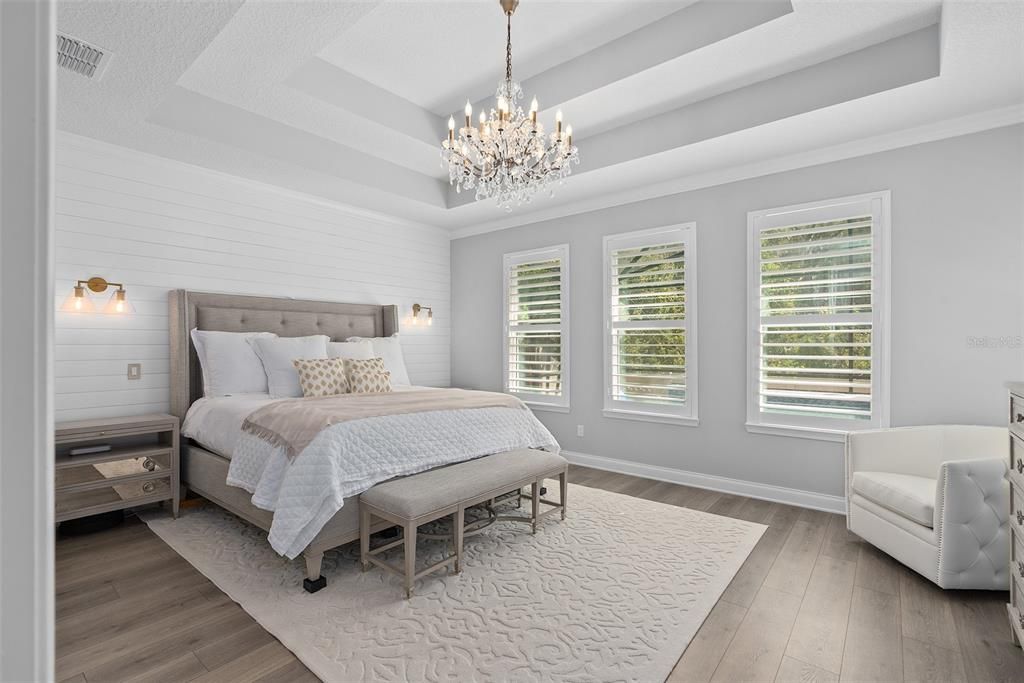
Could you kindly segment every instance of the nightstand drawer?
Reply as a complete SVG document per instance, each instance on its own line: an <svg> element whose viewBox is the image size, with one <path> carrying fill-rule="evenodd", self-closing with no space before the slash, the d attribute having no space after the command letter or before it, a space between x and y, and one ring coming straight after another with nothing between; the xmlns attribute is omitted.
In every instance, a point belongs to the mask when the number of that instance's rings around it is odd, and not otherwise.
<svg viewBox="0 0 1024 683"><path fill-rule="evenodd" d="M78 485L85 482L119 478L158 472L169 472L171 468L172 456L170 449L160 448L156 449L136 449L129 451L133 456L127 457L116 449L106 453L58 458L55 485L58 490L65 487Z"/></svg>
<svg viewBox="0 0 1024 683"><path fill-rule="evenodd" d="M55 491L56 509L56 521L62 521L66 518L86 509L93 514L124 508L127 504L136 503L153 502L170 499L172 495L171 479L169 474L155 476L149 475L145 478L109 481L101 476L98 481L85 482L69 489Z"/></svg>

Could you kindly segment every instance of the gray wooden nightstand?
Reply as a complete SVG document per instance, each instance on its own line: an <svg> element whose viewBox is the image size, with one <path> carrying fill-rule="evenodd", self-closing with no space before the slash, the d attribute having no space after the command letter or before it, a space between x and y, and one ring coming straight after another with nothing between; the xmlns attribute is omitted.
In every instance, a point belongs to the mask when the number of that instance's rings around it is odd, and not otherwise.
<svg viewBox="0 0 1024 683"><path fill-rule="evenodd" d="M177 417L164 413L117 418L109 418L57 423L55 437L55 501L57 522L158 502L171 501L173 514L177 518L180 500L179 447L179 422ZM71 449L109 444L109 451L71 456Z"/></svg>

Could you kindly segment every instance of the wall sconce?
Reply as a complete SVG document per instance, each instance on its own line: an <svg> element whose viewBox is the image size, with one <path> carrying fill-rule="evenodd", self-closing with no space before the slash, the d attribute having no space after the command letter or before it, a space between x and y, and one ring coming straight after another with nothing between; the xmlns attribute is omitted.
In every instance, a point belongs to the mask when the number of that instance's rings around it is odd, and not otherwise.
<svg viewBox="0 0 1024 683"><path fill-rule="evenodd" d="M134 306L127 298L123 284L110 282L101 277L93 277L87 280L78 280L72 291L63 302L60 310L64 312L83 313L94 312L96 309L91 297L87 294L87 289L94 293L102 293L110 287L117 287L103 309L103 313L117 315L130 314L135 312Z"/></svg>
<svg viewBox="0 0 1024 683"><path fill-rule="evenodd" d="M427 311L426 321L426 325L432 325L432 307L421 306L419 303L414 303L412 309L413 313L412 324L418 326L420 318L419 318L421 311Z"/></svg>

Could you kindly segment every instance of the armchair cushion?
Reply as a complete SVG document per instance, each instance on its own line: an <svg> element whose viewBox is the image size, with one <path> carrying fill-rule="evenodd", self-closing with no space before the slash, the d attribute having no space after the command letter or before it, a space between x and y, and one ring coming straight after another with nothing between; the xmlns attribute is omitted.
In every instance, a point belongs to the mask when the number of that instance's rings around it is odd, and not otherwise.
<svg viewBox="0 0 1024 683"><path fill-rule="evenodd" d="M929 528L933 528L936 490L936 479L911 475L886 472L860 471L853 474L851 488L857 493L869 500L916 523Z"/></svg>

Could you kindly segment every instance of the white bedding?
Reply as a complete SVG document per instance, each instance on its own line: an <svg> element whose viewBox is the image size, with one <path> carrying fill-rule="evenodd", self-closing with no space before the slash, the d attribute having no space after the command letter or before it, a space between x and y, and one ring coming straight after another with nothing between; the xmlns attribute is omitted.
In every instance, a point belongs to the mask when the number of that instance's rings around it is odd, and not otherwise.
<svg viewBox="0 0 1024 683"><path fill-rule="evenodd" d="M186 418L187 436L231 458L227 483L250 492L255 507L274 512L269 538L272 548L291 559L300 554L335 513L343 507L345 498L357 495L380 481L494 453L521 448L540 448L557 451L560 447L547 429L527 410L499 407L400 414L342 422L324 430L290 462L283 448L276 447L254 435L240 431L245 416L273 400L265 395L197 400ZM424 387L395 388L406 391L432 391Z"/></svg>
<svg viewBox="0 0 1024 683"><path fill-rule="evenodd" d="M199 398L189 409L181 427L181 435L194 440L205 448L229 459L233 458L239 440L242 435L241 427L246 417L251 413L274 400L266 393L238 394L231 396Z"/></svg>

